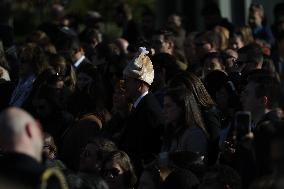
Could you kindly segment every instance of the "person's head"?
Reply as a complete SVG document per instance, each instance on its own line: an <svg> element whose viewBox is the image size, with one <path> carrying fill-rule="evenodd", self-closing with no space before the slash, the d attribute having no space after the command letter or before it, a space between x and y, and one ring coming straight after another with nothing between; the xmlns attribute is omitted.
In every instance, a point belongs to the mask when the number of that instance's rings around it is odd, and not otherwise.
<svg viewBox="0 0 284 189"><path fill-rule="evenodd" d="M42 158L43 136L40 124L29 114L23 110L18 108L9 108L5 110L0 114L0 145L3 150L7 152L20 153L30 156L35 159L39 162L41 162Z"/></svg>
<svg viewBox="0 0 284 189"><path fill-rule="evenodd" d="M189 170L185 169L176 169L172 171L162 184L161 188L164 189L170 189L174 188L185 189L192 189L197 188L198 184L199 186L199 181L197 177Z"/></svg>
<svg viewBox="0 0 284 189"><path fill-rule="evenodd" d="M216 97L216 93L228 80L228 75L224 72L220 70L214 70L207 74L204 80L204 84L206 89L210 95L213 99L215 102Z"/></svg>
<svg viewBox="0 0 284 189"><path fill-rule="evenodd" d="M96 29L100 30L103 22L104 20L104 19L100 12L89 10L86 15L84 19L86 27L89 28Z"/></svg>
<svg viewBox="0 0 284 189"><path fill-rule="evenodd" d="M158 53L151 57L151 61L152 60L155 72L155 76L152 89L156 87L160 87L165 84L171 78L177 73L180 71L178 65L177 65L175 57L167 53Z"/></svg>
<svg viewBox="0 0 284 189"><path fill-rule="evenodd" d="M164 30L160 30L155 33L152 38L152 44L154 48L156 53L166 53L173 54L174 46L174 42L173 33L169 31Z"/></svg>
<svg viewBox="0 0 284 189"><path fill-rule="evenodd" d="M280 88L279 83L275 77L266 74L256 73L255 74L251 74L248 79L248 82L246 86L241 95L241 102L244 110L246 111L250 111L252 114L252 116L257 116L257 114L262 114L266 113L267 110L271 110L276 108L279 106L280 94Z"/></svg>
<svg viewBox="0 0 284 189"><path fill-rule="evenodd" d="M105 179L111 189L115 189L132 188L135 184L137 180L134 169L130 160L130 159L126 153L122 151L113 151L108 154L105 158L103 162L101 173L103 178Z"/></svg>
<svg viewBox="0 0 284 189"><path fill-rule="evenodd" d="M56 54L51 54L53 55L49 55L49 65L54 68L55 71L61 75L64 76L67 74L69 64L68 66L68 64L63 56Z"/></svg>
<svg viewBox="0 0 284 189"><path fill-rule="evenodd" d="M188 64L193 64L194 62L195 57L196 59L195 44L195 40L197 33L198 32L191 32L193 33L189 33L184 42L184 49L185 55L187 59Z"/></svg>
<svg viewBox="0 0 284 189"><path fill-rule="evenodd" d="M155 29L155 22L156 16L154 12L149 8L146 8L142 13L142 21L141 26L142 24L142 29L143 35L147 37L148 36L152 35L152 33ZM150 33L147 33L148 32Z"/></svg>
<svg viewBox="0 0 284 189"><path fill-rule="evenodd" d="M115 21L118 26L123 27L124 27L125 23L130 20L132 19L132 11L130 6L126 3L122 3L118 4L115 8Z"/></svg>
<svg viewBox="0 0 284 189"><path fill-rule="evenodd" d="M106 154L112 151L118 150L115 144L111 141L107 139L99 137L96 138L92 139L89 141L81 155L80 162L79 170L85 172L92 172L97 173L99 172L101 168L101 164L104 159Z"/></svg>
<svg viewBox="0 0 284 189"><path fill-rule="evenodd" d="M210 95L214 100L215 101L218 108L225 113L231 113L227 111L229 110L235 110L239 108L239 98L238 98L235 84L229 76L225 73L221 71L217 70L208 74L204 82L205 86L208 91Z"/></svg>
<svg viewBox="0 0 284 189"><path fill-rule="evenodd" d="M262 24L264 17L264 10L262 5L257 3L253 3L250 5L249 12L249 21L248 21L250 26L253 27L257 27L262 26Z"/></svg>
<svg viewBox="0 0 284 189"><path fill-rule="evenodd" d="M208 53L212 52L216 52L219 49L220 39L217 33L213 31L208 31L205 33L201 33L196 36L195 41L195 47L196 53L198 58L201 59Z"/></svg>
<svg viewBox="0 0 284 189"><path fill-rule="evenodd" d="M224 27L220 26L216 26L214 29L214 33L215 32L219 35L220 41L219 40L220 45L219 43L220 50L226 50L224 49L228 48L229 37L230 33L228 29Z"/></svg>
<svg viewBox="0 0 284 189"><path fill-rule="evenodd" d="M251 28L248 26L243 26L238 28L237 28L235 32L230 36L229 43L229 48L231 48L235 50L237 50L245 46L254 42L254 38L253 37Z"/></svg>
<svg viewBox="0 0 284 189"><path fill-rule="evenodd" d="M160 189L160 186L162 182L162 179L160 175L160 170L158 165L156 164L158 163L152 163L150 164L145 166L143 171L139 179L139 182L138 189Z"/></svg>
<svg viewBox="0 0 284 189"><path fill-rule="evenodd" d="M51 160L55 159L57 155L57 148L54 141L53 137L49 134L48 133L44 133L44 139L43 152L43 156L48 159Z"/></svg>
<svg viewBox="0 0 284 189"><path fill-rule="evenodd" d="M273 9L274 21L274 23L276 23L280 21L283 21L284 15L284 4L283 2L279 2L281 3L276 4Z"/></svg>
<svg viewBox="0 0 284 189"><path fill-rule="evenodd" d="M206 134L206 129L205 129L202 117L201 112L193 94L192 91L185 89L187 88L181 87L176 88L168 89L165 94L164 99L164 109L165 123L167 124L171 124L176 127L190 127L195 126L193 125L200 127Z"/></svg>
<svg viewBox="0 0 284 189"><path fill-rule="evenodd" d="M179 30L182 26L182 19L180 15L176 14L172 14L168 17L167 22L167 28L168 28L176 34L177 34Z"/></svg>
<svg viewBox="0 0 284 189"><path fill-rule="evenodd" d="M19 71L20 77L25 77L31 74L39 75L39 74L45 70L48 66L47 60L45 55L43 49L36 44L34 43L27 43L22 46L19 51L19 56L20 62Z"/></svg>
<svg viewBox="0 0 284 189"><path fill-rule="evenodd" d="M90 55L93 49L97 46L96 45L103 41L102 33L99 30L95 29L87 29L87 30L80 34L80 39L83 44L84 48L85 51L88 56L88 52ZM91 52L89 52L90 50Z"/></svg>
<svg viewBox="0 0 284 189"><path fill-rule="evenodd" d="M229 42L229 48L236 50L240 49L241 48L246 44L243 43L245 43L243 39L242 35L238 34L239 33L235 33L230 37Z"/></svg>
<svg viewBox="0 0 284 189"><path fill-rule="evenodd" d="M57 49L59 54L63 56L66 60L70 61L70 63L74 63L84 55L84 51L77 36L72 36L74 35L63 33L62 31L62 36L58 39L57 44Z"/></svg>
<svg viewBox="0 0 284 189"><path fill-rule="evenodd" d="M208 169L204 175L201 183L199 187L199 189L239 189L241 188L241 178L239 174L232 168L228 166L222 165L215 165L213 166L208 168Z"/></svg>
<svg viewBox="0 0 284 189"><path fill-rule="evenodd" d="M129 43L126 39L122 38L117 38L114 42L114 43L118 49L120 55L127 55L128 53L128 49Z"/></svg>
<svg viewBox="0 0 284 189"><path fill-rule="evenodd" d="M130 99L130 100L134 100L144 93L149 90L149 88L152 83L154 79L154 71L152 63L149 57L147 56L148 52L145 48L141 47L139 48L139 52L137 55L135 59L128 63L126 67L123 72L123 75L125 79L125 89L126 97Z"/></svg>
<svg viewBox="0 0 284 189"><path fill-rule="evenodd" d="M52 117L64 109L65 103L66 98L62 88L60 88L64 86L60 83L55 83L57 84L44 84L41 86L37 88L35 88L32 98L31 106L33 110L34 116L42 122L45 123L53 121ZM50 77L54 77L57 81L56 77L58 76L54 75ZM61 81L58 82L62 82L62 79Z"/></svg>
<svg viewBox="0 0 284 189"><path fill-rule="evenodd" d="M238 54L237 51L236 51L232 49L226 49L223 54L224 58L224 63L223 61L225 68L226 72L229 73L236 70L237 67L236 62L238 58Z"/></svg>
<svg viewBox="0 0 284 189"><path fill-rule="evenodd" d="M241 72L246 73L252 70L257 69L261 69L263 64L263 56L261 46L256 43L252 43L245 46L238 50L238 58L237 62L238 66L242 68Z"/></svg>
<svg viewBox="0 0 284 189"><path fill-rule="evenodd" d="M206 54L203 60L203 67L205 75L205 76L209 74L211 72L215 70L217 70L224 71L225 67L224 68L223 60L220 53L214 52Z"/></svg>
<svg viewBox="0 0 284 189"><path fill-rule="evenodd" d="M208 31L208 29L212 29L217 25L221 18L221 12L219 8L217 3L213 2L212 2L205 4L205 5L201 11L201 15L203 16L204 23L205 25L205 27Z"/></svg>
<svg viewBox="0 0 284 189"><path fill-rule="evenodd" d="M169 82L169 86L172 87L183 86L189 90L193 93L197 103L203 108L212 108L215 104L214 102L208 93L201 80L195 75L191 73L185 72L181 72L173 77Z"/></svg>

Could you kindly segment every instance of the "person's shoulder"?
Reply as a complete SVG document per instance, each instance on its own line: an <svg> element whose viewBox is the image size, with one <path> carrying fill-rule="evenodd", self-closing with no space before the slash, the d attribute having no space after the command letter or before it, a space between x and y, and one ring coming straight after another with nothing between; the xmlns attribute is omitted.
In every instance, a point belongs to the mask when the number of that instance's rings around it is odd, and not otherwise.
<svg viewBox="0 0 284 189"><path fill-rule="evenodd" d="M144 96L144 97L141 101L141 107L152 109L161 109L161 107L158 100L154 94L150 92L148 94ZM139 107L140 102L138 105Z"/></svg>

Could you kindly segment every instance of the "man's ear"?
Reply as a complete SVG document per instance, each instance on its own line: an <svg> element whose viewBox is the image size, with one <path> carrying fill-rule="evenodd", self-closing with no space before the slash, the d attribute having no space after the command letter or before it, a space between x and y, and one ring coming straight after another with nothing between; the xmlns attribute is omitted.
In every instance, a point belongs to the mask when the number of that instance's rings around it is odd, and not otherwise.
<svg viewBox="0 0 284 189"><path fill-rule="evenodd" d="M171 49L175 48L174 47L174 42L172 41L168 41L169 47Z"/></svg>
<svg viewBox="0 0 284 189"><path fill-rule="evenodd" d="M29 123L28 122L25 126L25 131L28 137L31 138L32 136L32 125Z"/></svg>
<svg viewBox="0 0 284 189"><path fill-rule="evenodd" d="M265 107L268 105L268 101L269 101L267 96L263 96L262 98L262 102Z"/></svg>

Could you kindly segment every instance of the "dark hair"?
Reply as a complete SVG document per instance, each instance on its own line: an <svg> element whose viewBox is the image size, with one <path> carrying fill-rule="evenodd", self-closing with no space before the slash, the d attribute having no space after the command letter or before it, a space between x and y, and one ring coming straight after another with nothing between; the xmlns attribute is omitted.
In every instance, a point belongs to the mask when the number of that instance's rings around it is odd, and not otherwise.
<svg viewBox="0 0 284 189"><path fill-rule="evenodd" d="M223 55L221 53L217 52L212 52L208 53L203 57L201 61L204 66L206 60L209 59L218 59L218 63L219 61L222 65L223 63Z"/></svg>
<svg viewBox="0 0 284 189"><path fill-rule="evenodd" d="M35 43L39 45L43 45L49 43L50 41L50 40L46 33L42 31L38 30L37 31L33 31L27 38L27 42Z"/></svg>
<svg viewBox="0 0 284 189"><path fill-rule="evenodd" d="M48 66L48 65L45 53L44 53L43 49L36 44L34 43L27 43L22 46L19 51L20 61L23 63L28 63L32 67L33 71L34 74L38 75L45 70Z"/></svg>
<svg viewBox="0 0 284 189"><path fill-rule="evenodd" d="M195 189L199 185L199 181L197 177L189 170L185 169L177 169L173 171L172 171L162 184L162 188L165 189L171 189L175 188L182 189Z"/></svg>
<svg viewBox="0 0 284 189"><path fill-rule="evenodd" d="M93 42L91 41L94 39L96 39L98 43L102 41L102 35L100 31L96 29L89 29L85 30L82 34L81 32L80 39L81 41L87 43Z"/></svg>
<svg viewBox="0 0 284 189"><path fill-rule="evenodd" d="M93 80L90 86L88 86L81 91L84 93L86 99L90 99L89 100L85 105L81 113L88 113L93 112L100 113L105 110L106 102L106 89L104 83L103 77L100 71L95 67L94 66L85 64L86 65L82 65L78 71L79 75L80 73L85 74L92 78Z"/></svg>
<svg viewBox="0 0 284 189"><path fill-rule="evenodd" d="M230 188L235 189L240 189L241 187L241 178L239 174L232 168L228 166L224 165L215 165L213 166L208 168L205 174L205 175L206 176L206 173L210 174L210 177L206 181L206 177L205 176L202 183L200 184L218 184L219 186L219 188L227 188L224 186L229 185ZM211 183L206 183L209 182ZM213 173L211 174L209 173Z"/></svg>
<svg viewBox="0 0 284 189"><path fill-rule="evenodd" d="M162 71L164 68L166 72L165 78L167 82L170 78L171 78L177 73L179 72L179 68L176 62L176 61L175 57L167 53L158 53L151 57L151 58L155 72Z"/></svg>
<svg viewBox="0 0 284 189"><path fill-rule="evenodd" d="M78 174L71 174L66 177L67 179L67 181L70 187L70 189L109 189L109 188L106 182L100 177L96 175L84 173L80 173Z"/></svg>
<svg viewBox="0 0 284 189"><path fill-rule="evenodd" d="M212 15L216 15L221 16L221 13L217 3L213 2L209 2L211 3L204 4L206 5L203 7L201 12L202 16Z"/></svg>
<svg viewBox="0 0 284 189"><path fill-rule="evenodd" d="M122 14L126 17L130 17L132 15L132 11L130 6L126 3L122 3L118 4L115 8L116 13L118 13Z"/></svg>
<svg viewBox="0 0 284 189"><path fill-rule="evenodd" d="M205 134L208 134L205 127L200 109L191 90L189 90L183 87L179 87L175 88L171 88L169 89L165 92L165 96L169 96L182 110L183 114L179 121L179 124L184 127L190 127L195 126L199 127L203 130Z"/></svg>
<svg viewBox="0 0 284 189"><path fill-rule="evenodd" d="M192 92L195 98L197 103L203 108L208 109L212 108L215 104L211 97L208 93L202 82L197 76L192 73L186 72L180 72L180 73L176 75L170 80L169 85L171 87L183 86Z"/></svg>
<svg viewBox="0 0 284 189"><path fill-rule="evenodd" d="M275 21L277 21L277 18L278 20L280 16L284 15L284 3L283 2L276 4L274 7L273 12Z"/></svg>
<svg viewBox="0 0 284 189"><path fill-rule="evenodd" d="M122 169L124 171L123 175L124 174L125 181L124 183L126 187L133 187L135 184L137 180L133 166L129 157L124 151L116 150L118 151L113 151L108 154L103 162L102 173L103 175L104 170L104 166L109 162L113 162L118 164Z"/></svg>
<svg viewBox="0 0 284 189"><path fill-rule="evenodd" d="M117 150L117 148L115 144L115 143L110 140L106 138L101 137L97 137L95 138L89 139L88 144L92 144L96 146L99 149L101 149L105 151L110 151L108 152L112 151Z"/></svg>
<svg viewBox="0 0 284 189"><path fill-rule="evenodd" d="M216 49L220 49L221 40L220 36L217 32L213 31L208 31L204 33L201 37L202 40L209 43Z"/></svg>
<svg viewBox="0 0 284 189"><path fill-rule="evenodd" d="M173 32L170 31L165 29L161 29L157 31L153 34L156 35L163 35L166 42L167 41L174 42L174 36Z"/></svg>
<svg viewBox="0 0 284 189"><path fill-rule="evenodd" d="M216 98L216 92L222 88L228 81L228 75L224 72L219 70L215 70L211 72L205 77L204 84L207 90L211 97L215 100Z"/></svg>
<svg viewBox="0 0 284 189"><path fill-rule="evenodd" d="M80 41L79 40L77 36L74 36L65 34L61 34L61 35L58 39L56 43L56 49L57 49L59 54L60 54L69 61L72 61L71 56L73 53L78 51L81 47Z"/></svg>
<svg viewBox="0 0 284 189"><path fill-rule="evenodd" d="M260 97L265 96L268 98L268 108L275 108L279 106L279 103L281 95L280 83L278 82L276 78L269 75L264 75L257 74L249 76L248 81L249 82L253 82L257 84L257 85L255 89L255 93L256 97Z"/></svg>
<svg viewBox="0 0 284 189"><path fill-rule="evenodd" d="M263 62L263 55L261 46L256 43L251 43L243 47L238 50L238 54L244 54L246 57L246 62L249 63L253 63L255 64L259 62Z"/></svg>

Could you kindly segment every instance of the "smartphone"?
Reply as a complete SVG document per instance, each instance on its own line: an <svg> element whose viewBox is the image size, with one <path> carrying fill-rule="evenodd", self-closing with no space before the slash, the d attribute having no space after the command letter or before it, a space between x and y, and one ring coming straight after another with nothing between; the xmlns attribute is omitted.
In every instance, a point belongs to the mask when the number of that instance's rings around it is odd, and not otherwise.
<svg viewBox="0 0 284 189"><path fill-rule="evenodd" d="M235 115L235 128L237 140L239 140L239 141L247 134L251 132L251 113L247 111L237 111Z"/></svg>

